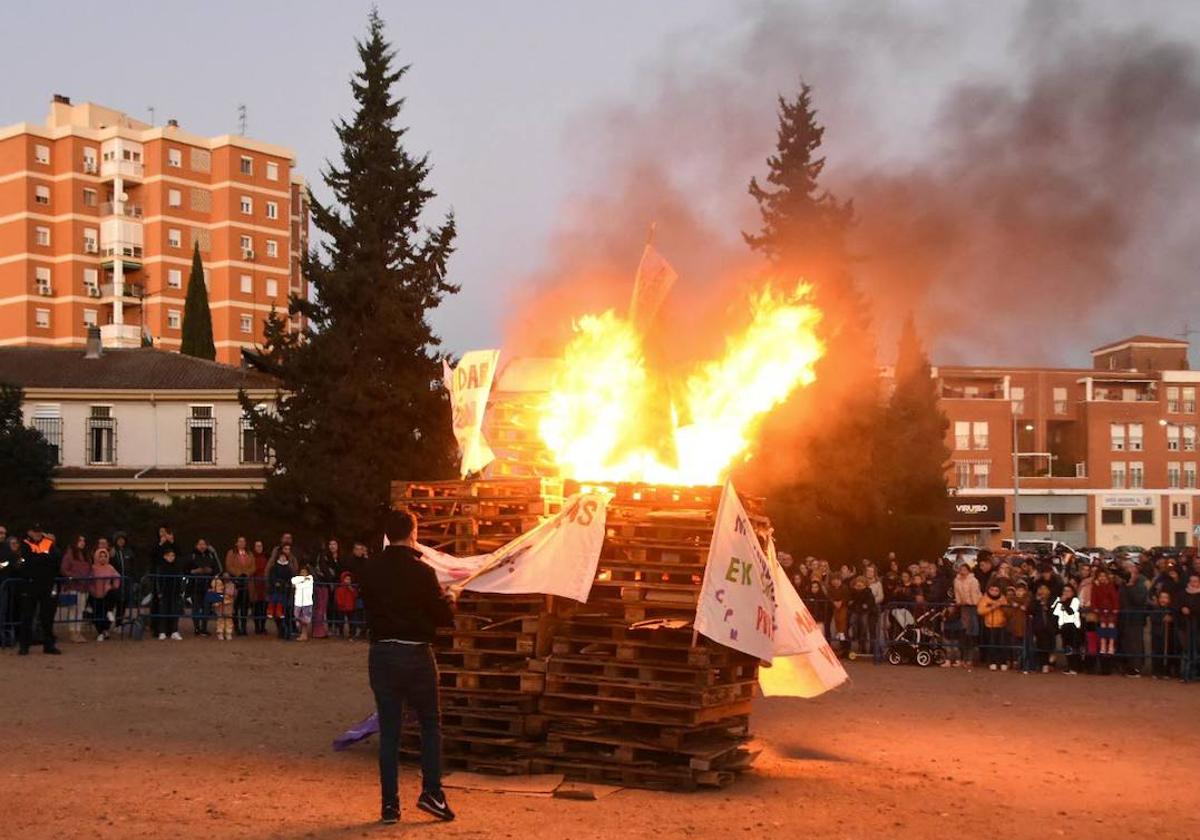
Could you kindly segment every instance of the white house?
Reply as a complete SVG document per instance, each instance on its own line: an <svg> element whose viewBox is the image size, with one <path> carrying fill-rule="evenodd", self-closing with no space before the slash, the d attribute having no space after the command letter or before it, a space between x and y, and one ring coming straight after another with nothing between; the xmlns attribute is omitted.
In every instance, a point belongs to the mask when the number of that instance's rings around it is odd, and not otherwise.
<svg viewBox="0 0 1200 840"><path fill-rule="evenodd" d="M165 501L172 495L204 495L251 492L265 485L267 454L247 422L237 396L240 388L267 411L274 406L277 382L266 374L151 348L101 349L98 341L89 341L88 348L0 347L0 383L22 387L24 394L23 413L27 424L40 430L57 452L59 464L54 481L57 490L99 492L121 490Z"/></svg>

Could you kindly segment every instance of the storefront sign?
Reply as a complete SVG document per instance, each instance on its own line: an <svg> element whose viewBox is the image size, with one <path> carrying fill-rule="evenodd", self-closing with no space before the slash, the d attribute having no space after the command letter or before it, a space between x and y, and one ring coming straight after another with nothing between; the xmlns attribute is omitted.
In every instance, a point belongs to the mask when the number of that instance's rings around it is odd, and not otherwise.
<svg viewBox="0 0 1200 840"><path fill-rule="evenodd" d="M1125 494L1103 495L1100 500L1102 508L1150 508L1156 506L1155 497L1150 495Z"/></svg>
<svg viewBox="0 0 1200 840"><path fill-rule="evenodd" d="M956 523L999 523L1005 521L1005 501L1003 497L995 496L952 496L948 499L950 521Z"/></svg>

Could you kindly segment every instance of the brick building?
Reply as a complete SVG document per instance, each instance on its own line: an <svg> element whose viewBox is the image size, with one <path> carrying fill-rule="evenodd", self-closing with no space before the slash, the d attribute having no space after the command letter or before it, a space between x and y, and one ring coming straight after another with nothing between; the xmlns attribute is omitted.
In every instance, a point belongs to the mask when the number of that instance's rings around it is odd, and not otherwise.
<svg viewBox="0 0 1200 840"><path fill-rule="evenodd" d="M938 366L932 370L949 423L948 446L953 450L950 476L953 543L995 546L1013 534L1014 506L1019 515L1021 539L1057 539L1075 546L1160 545L1196 545L1194 530L1200 521L1198 480L1197 405L1200 371L1189 371L1187 341L1139 335L1092 350L1091 369L1007 367Z"/></svg>
<svg viewBox="0 0 1200 840"><path fill-rule="evenodd" d="M261 343L265 316L273 309L286 312L288 293L307 294L299 260L308 243L308 208L303 181L293 174L294 154L288 149L239 136L203 137L186 132L173 121L155 127L112 109L55 96L45 125L19 124L0 129L0 346L84 346L89 325L100 325L105 347L138 347L146 335L161 349L174 350L180 347L183 307L194 244L198 244L206 271L218 361L238 364L243 350Z"/></svg>

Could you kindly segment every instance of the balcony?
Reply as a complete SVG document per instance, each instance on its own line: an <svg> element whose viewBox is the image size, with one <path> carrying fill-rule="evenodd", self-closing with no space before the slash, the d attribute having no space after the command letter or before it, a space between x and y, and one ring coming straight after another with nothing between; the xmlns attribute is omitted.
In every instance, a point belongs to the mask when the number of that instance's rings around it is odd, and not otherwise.
<svg viewBox="0 0 1200 840"><path fill-rule="evenodd" d="M977 388L969 386L956 386L942 383L939 393L940 399L1005 400L1005 394L1003 388Z"/></svg>
<svg viewBox="0 0 1200 840"><path fill-rule="evenodd" d="M121 297L122 301L128 304L140 304L141 300L145 293L144 285L136 283L124 283ZM115 285L112 281L100 284L99 290L101 298L110 301L116 297L115 292Z"/></svg>
<svg viewBox="0 0 1200 840"><path fill-rule="evenodd" d="M118 177L140 180L144 177L144 166L140 161L120 160L103 160L100 165L101 179L107 179Z"/></svg>
<svg viewBox="0 0 1200 840"><path fill-rule="evenodd" d="M129 242L121 242L104 242L101 246L101 265L107 269L112 269L117 259L121 259L125 271L134 271L142 269L143 251L142 245Z"/></svg>
<svg viewBox="0 0 1200 840"><path fill-rule="evenodd" d="M142 345L142 328L135 324L105 324L100 327L102 345L106 347L123 348L136 348Z"/></svg>
<svg viewBox="0 0 1200 840"><path fill-rule="evenodd" d="M105 216L111 216L115 215L133 219L141 220L143 217L143 208L139 205L130 204L127 202L109 202L103 202L100 206L100 215Z"/></svg>

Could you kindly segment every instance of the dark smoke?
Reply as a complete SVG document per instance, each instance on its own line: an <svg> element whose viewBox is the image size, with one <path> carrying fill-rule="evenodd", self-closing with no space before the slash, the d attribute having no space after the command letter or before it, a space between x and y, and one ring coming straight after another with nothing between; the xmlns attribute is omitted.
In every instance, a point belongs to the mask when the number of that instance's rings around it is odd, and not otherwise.
<svg viewBox="0 0 1200 840"><path fill-rule="evenodd" d="M751 4L737 31L699 37L648 72L637 98L606 110L571 133L586 178L568 209L545 268L527 286L533 306L509 329L523 351L557 342L542 326L603 305L623 305L648 221L658 221L657 243L682 274L674 323L694 324L692 312L724 312L733 278L744 279L755 263L737 235L756 226L755 208L744 190L750 175L762 175L775 138L774 95L793 95L801 77L811 82L826 130L827 185L842 198L853 198L860 218L854 237L856 275L871 299L883 358L891 358L893 332L906 312L913 309L937 362L1086 364L1089 347L1133 332L1176 333L1191 312L1200 321L1195 273L1200 260L1195 179L1200 170L1200 74L1196 43L1166 30L1104 21L1082 14L1115 7L1036 2L1017 19L1004 18L1007 33L987 34L999 19L978 19L983 4L953 4L931 13L925 4L906 11L893 4ZM992 66L960 45L980 34L1007 39Z"/></svg>

